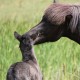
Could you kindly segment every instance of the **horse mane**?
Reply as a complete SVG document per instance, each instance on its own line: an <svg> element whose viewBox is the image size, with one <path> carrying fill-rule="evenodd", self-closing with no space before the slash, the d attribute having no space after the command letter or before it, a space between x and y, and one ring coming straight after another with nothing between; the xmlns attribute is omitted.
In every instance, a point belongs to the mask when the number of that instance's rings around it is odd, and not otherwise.
<svg viewBox="0 0 80 80"><path fill-rule="evenodd" d="M55 4L51 4L45 12L45 14L44 15L49 22L56 25L60 25L64 23L65 23L66 19L67 16L69 15L73 16L72 17L69 23L69 26L72 32L73 32L77 29L75 28L79 28L80 24L80 5L68 5L53 3Z"/></svg>
<svg viewBox="0 0 80 80"><path fill-rule="evenodd" d="M80 6L73 6L72 8L71 6L72 12L72 18L69 25L71 29L72 32L74 32L78 27L79 28L80 25ZM78 28L79 31L80 31L79 29Z"/></svg>

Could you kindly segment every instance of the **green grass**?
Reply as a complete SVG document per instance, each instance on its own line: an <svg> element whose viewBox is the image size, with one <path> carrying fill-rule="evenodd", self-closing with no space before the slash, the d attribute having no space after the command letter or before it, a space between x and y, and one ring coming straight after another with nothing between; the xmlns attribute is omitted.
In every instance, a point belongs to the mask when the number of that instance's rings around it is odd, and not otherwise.
<svg viewBox="0 0 80 80"><path fill-rule="evenodd" d="M18 31L21 35L22 34L26 32L31 29L31 27L35 26L41 19L44 11L52 2L52 0L0 0L0 80L6 80L6 74L8 69L10 65L18 61L21 61L21 55L20 51L18 47L19 43L14 37L13 35L14 31ZM80 80L80 45L66 38L62 38L56 42L52 43L47 43L35 46L34 47L37 58L43 74L44 76L44 80ZM70 1L72 0L59 0L60 3L79 3L80 1L78 0Z"/></svg>

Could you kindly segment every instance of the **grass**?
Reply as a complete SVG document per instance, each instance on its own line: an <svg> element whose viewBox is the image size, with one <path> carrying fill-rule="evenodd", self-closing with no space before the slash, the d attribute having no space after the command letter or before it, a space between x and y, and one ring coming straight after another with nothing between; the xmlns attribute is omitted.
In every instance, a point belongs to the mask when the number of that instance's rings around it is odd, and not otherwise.
<svg viewBox="0 0 80 80"><path fill-rule="evenodd" d="M0 80L5 80L6 78L6 74L8 69L10 65L18 61L21 61L21 56L20 51L18 47L19 43L18 42L14 37L13 35L14 31L18 31L21 35L22 34L26 32L31 29L31 27L35 26L41 19L44 11L52 2L52 0L18 0L0 0ZM62 38L56 42L52 43L47 43L35 46L34 47L37 58L44 76L44 80L80 80L80 45L66 38ZM80 2L79 0L73 0L75 1L67 0L59 0L60 3L76 3Z"/></svg>

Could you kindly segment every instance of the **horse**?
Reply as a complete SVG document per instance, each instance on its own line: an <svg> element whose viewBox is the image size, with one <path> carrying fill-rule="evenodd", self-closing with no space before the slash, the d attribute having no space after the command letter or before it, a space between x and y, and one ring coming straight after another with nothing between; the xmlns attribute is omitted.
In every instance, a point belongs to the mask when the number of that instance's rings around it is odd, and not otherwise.
<svg viewBox="0 0 80 80"><path fill-rule="evenodd" d="M35 26L27 32L23 34L26 36L27 34L30 35L30 36L32 39L34 43L34 45L35 45L47 42L54 42L58 40L62 37L66 37L78 43L79 45L80 43L80 5L74 5L64 4L56 3L52 3L45 11L43 16L42 17L41 21Z"/></svg>
<svg viewBox="0 0 80 80"><path fill-rule="evenodd" d="M17 62L14 64L12 64L7 73L7 78L5 79L10 80L42 80L42 74L39 66L34 52L33 49L33 45L32 41L28 35L25 36L27 37L19 35L16 31L14 34L16 39L20 42L20 45L19 45L21 53L22 53L22 61L21 62Z"/></svg>

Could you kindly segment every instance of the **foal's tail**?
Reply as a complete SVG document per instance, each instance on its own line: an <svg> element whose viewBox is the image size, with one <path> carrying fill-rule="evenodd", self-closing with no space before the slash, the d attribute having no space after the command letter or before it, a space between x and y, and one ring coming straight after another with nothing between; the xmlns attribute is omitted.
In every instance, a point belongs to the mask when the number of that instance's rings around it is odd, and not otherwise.
<svg viewBox="0 0 80 80"><path fill-rule="evenodd" d="M53 0L53 3L56 3L60 0Z"/></svg>

